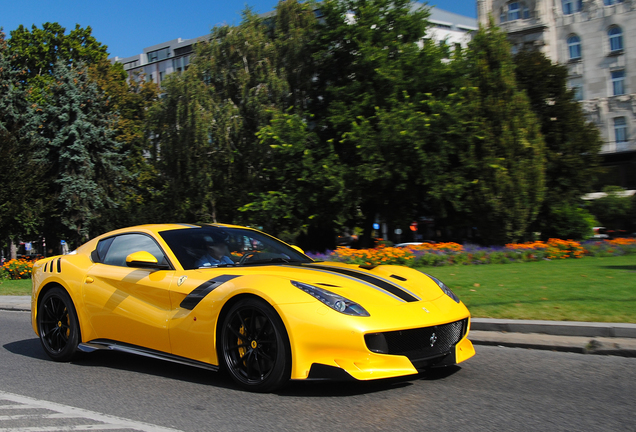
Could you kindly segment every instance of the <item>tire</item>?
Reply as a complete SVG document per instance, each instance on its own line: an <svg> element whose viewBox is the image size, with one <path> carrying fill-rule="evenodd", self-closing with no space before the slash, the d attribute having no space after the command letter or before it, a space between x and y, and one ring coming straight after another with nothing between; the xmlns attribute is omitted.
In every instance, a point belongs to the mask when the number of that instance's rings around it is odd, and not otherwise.
<svg viewBox="0 0 636 432"><path fill-rule="evenodd" d="M76 310L70 297L64 289L58 287L54 287L47 291L42 299L38 310L37 323L40 340L45 351L48 356L55 361L64 362L71 360L76 353L80 338L80 330Z"/></svg>
<svg viewBox="0 0 636 432"><path fill-rule="evenodd" d="M224 369L238 385L247 390L258 392L270 392L280 388L289 380L291 369L291 357L288 339L284 325L276 312L269 304L262 300L254 298L249 298L238 302L233 305L225 317L220 332L220 349L219 356Z"/></svg>

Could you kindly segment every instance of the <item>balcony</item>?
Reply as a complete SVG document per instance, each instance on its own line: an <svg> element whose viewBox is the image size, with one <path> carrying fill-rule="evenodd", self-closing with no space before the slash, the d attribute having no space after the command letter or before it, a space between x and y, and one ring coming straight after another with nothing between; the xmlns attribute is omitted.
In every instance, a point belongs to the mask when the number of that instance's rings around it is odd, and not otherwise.
<svg viewBox="0 0 636 432"><path fill-rule="evenodd" d="M547 28L547 24L543 20L539 18L531 18L529 19L519 19L505 22L500 24L500 28L505 32L509 34L523 34L541 32Z"/></svg>

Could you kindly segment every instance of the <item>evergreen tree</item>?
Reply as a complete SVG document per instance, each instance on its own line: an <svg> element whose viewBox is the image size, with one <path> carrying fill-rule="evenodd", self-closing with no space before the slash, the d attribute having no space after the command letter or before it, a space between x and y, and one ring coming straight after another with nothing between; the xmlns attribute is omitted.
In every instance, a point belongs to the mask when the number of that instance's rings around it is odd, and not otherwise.
<svg viewBox="0 0 636 432"><path fill-rule="evenodd" d="M54 82L46 89L47 98L40 109L41 113L38 139L39 157L47 166L45 174L47 189L45 195L49 200L49 211L44 225L48 246L54 249L60 239L65 239L74 245L102 232L102 228L93 224L103 209L114 206L122 180L126 176L118 144L113 138L112 117L106 105L106 99L95 83L89 79L87 70L80 65L69 67L60 62L53 71Z"/></svg>
<svg viewBox="0 0 636 432"><path fill-rule="evenodd" d="M523 50L514 57L516 77L520 87L524 89L528 95L534 112L541 123L541 131L545 141L546 169L546 196L533 230L540 231L545 239L552 237L582 239L591 234L591 226L585 222L591 220L590 216L582 207L581 197L592 190L599 167L600 158L599 154L602 144L600 134L596 126L587 121L580 105L574 98L573 92L567 89L567 66L554 64L538 50L529 51ZM561 223L555 224L556 219Z"/></svg>
<svg viewBox="0 0 636 432"><path fill-rule="evenodd" d="M466 200L471 213L471 218L485 243L500 244L528 239L530 224L535 220L544 198L545 184L545 168L544 143L540 131L540 124L532 110L527 95L516 84L515 70L506 36L491 22L488 28L481 27L474 37L467 52L467 87L475 87L474 92L467 92L468 99L463 113L478 120L478 130L464 141L459 151L461 166L459 173L470 186L467 190Z"/></svg>

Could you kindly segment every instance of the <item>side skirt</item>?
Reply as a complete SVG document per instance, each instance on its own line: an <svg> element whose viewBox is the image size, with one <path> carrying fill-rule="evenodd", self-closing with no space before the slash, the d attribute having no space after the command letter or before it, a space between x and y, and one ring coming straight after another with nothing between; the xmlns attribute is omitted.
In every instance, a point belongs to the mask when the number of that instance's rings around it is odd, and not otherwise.
<svg viewBox="0 0 636 432"><path fill-rule="evenodd" d="M81 343L77 346L80 351L89 353L99 350L109 350L128 353L166 361L195 367L215 371L219 370L218 366L194 360L159 351L120 342L104 339L97 339L85 343Z"/></svg>

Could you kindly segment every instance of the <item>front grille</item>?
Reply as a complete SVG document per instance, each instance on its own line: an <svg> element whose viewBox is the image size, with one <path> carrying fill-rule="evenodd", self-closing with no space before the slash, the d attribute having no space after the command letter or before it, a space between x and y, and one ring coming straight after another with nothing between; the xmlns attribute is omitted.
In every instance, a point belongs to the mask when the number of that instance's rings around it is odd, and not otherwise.
<svg viewBox="0 0 636 432"><path fill-rule="evenodd" d="M407 357L412 361L436 357L446 354L460 341L467 331L468 319L464 319L456 322L436 326L421 328L386 332L380 333L385 337L388 354L399 355L403 355ZM365 336L368 345L371 340ZM378 352L378 351L369 347L373 351Z"/></svg>

